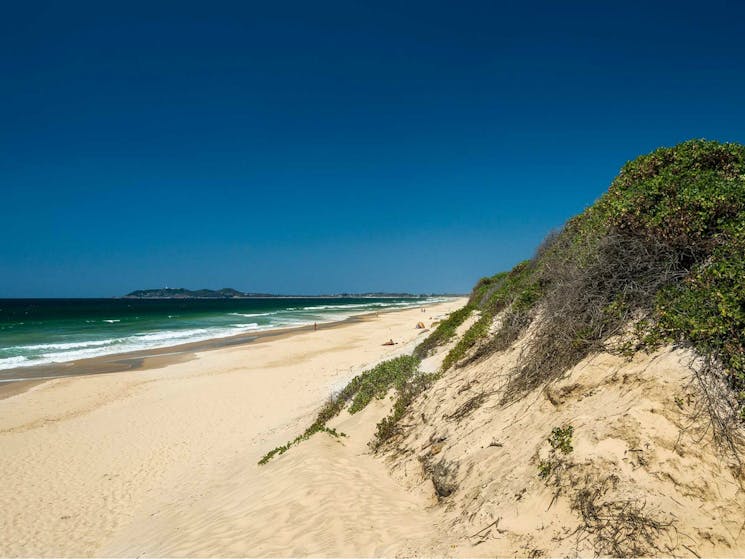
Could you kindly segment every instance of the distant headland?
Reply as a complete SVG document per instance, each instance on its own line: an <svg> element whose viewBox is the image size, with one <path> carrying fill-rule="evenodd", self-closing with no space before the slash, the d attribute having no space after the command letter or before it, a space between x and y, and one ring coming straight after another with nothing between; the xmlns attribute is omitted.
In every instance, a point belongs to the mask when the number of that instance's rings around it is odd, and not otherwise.
<svg viewBox="0 0 745 559"><path fill-rule="evenodd" d="M223 288L218 290L204 289L193 290L182 288L169 288L164 288L135 290L121 297L128 299L235 299L258 298L419 298L439 296L448 297L455 297L459 294L423 294L401 293L372 292L368 293L345 293L313 295L284 295L280 294L244 292L231 288Z"/></svg>
<svg viewBox="0 0 745 559"><path fill-rule="evenodd" d="M146 289L136 290L127 294L122 298L149 299L222 299L239 298L262 297L272 297L277 296L272 294L254 293L246 293L230 288L223 288L218 290L204 289L193 290L182 288L169 288Z"/></svg>

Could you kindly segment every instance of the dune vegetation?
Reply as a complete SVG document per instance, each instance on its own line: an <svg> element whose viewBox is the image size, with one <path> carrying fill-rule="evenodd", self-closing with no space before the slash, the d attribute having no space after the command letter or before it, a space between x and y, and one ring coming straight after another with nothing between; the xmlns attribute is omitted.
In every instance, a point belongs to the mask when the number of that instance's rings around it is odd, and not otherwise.
<svg viewBox="0 0 745 559"><path fill-rule="evenodd" d="M535 329L505 392L504 399L514 398L556 377L594 351L617 351L628 355L669 343L693 347L703 359L700 374L724 377L731 390L729 394L716 393L718 410L723 403L733 416L745 417L745 164L745 146L693 139L672 148L662 148L626 164L603 198L546 239L533 258L506 272L478 281L468 304L482 314L445 358L443 369L461 363L469 348L485 338L495 315L502 313L499 328L465 362L470 362L507 347L535 321Z"/></svg>
<svg viewBox="0 0 745 559"><path fill-rule="evenodd" d="M357 376L324 406L311 426L295 440L270 452L261 460L262 464L315 433L329 430L325 424L348 406L351 414L363 409L372 398L382 398L393 388L396 398L391 415L380 422L372 448L377 448L396 433L396 425L414 398L448 369L467 365L509 347L532 324L534 329L502 394L504 404L558 377L593 352L608 351L628 356L669 343L693 348L702 358L697 374L712 400L709 410L720 435L726 440L732 423L745 419L745 146L693 139L671 148L661 148L626 164L608 190L594 205L569 221L561 231L551 233L532 257L508 271L478 280L467 304L444 319L411 355L387 361ZM449 350L437 375L418 372L419 361L456 337L456 331L475 311L480 315ZM726 384L728 392L716 388Z"/></svg>

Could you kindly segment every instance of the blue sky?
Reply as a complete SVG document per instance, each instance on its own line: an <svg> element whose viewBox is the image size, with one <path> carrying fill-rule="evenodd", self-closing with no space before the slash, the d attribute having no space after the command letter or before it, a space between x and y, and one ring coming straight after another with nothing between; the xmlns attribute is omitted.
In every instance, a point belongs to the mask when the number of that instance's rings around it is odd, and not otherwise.
<svg viewBox="0 0 745 559"><path fill-rule="evenodd" d="M169 285L296 293L363 291L465 292L482 276L508 268L529 255L544 236L601 195L624 162L644 152L695 137L745 143L745 8L739 2L346 2L15 3L4 7L0 40L0 297L113 296L135 289Z"/></svg>

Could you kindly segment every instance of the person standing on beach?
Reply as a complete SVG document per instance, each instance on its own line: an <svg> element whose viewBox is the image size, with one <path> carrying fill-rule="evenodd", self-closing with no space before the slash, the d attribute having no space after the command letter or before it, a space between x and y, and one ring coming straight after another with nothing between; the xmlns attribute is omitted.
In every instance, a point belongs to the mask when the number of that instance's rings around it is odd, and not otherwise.
<svg viewBox="0 0 745 559"><path fill-rule="evenodd" d="M314 331L317 331L317 323L314 322Z"/></svg>

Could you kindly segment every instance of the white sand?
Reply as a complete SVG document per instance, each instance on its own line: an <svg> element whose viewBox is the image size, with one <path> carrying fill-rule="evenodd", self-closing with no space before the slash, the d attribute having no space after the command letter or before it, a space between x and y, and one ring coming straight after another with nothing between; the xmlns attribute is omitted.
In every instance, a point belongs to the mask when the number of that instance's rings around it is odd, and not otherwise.
<svg viewBox="0 0 745 559"><path fill-rule="evenodd" d="M426 308L379 314L379 318L247 345L203 352L194 360L157 369L54 380L0 402L0 470L4 476L0 491L0 555L68 556L105 555L264 555L323 554L324 549L337 549L350 554L376 553L390 537L407 533L406 518L427 528L427 521L413 520L425 496L409 495L388 476L384 466L368 456L354 468L371 472L381 485L358 488L347 485L338 488L321 481L337 444L330 437L318 436L304 444L320 450L317 461L297 461L300 454L283 456L270 470L257 466L257 460L267 451L298 434L332 390L369 365L411 349L422 334L415 323L452 311L464 303L458 300ZM343 499L349 515L360 517L348 508L362 498L374 512L369 522L383 522L374 533L359 524L358 540L348 539L349 523L346 517L321 539L284 521L299 510L317 526L323 519L324 502L335 495ZM309 480L303 501L287 500L297 475ZM258 521L263 540L247 538ZM393 347L380 345L390 337L401 343ZM382 413L378 405L367 413Z"/></svg>
<svg viewBox="0 0 745 559"><path fill-rule="evenodd" d="M540 387L510 406L499 403L506 373L514 367L522 342L476 363L450 370L414 403L402 423L403 433L376 456L367 450L377 422L389 412L391 400L374 401L357 416L344 412L330 424L350 436L339 439L320 433L261 467L255 463L267 451L301 433L333 386L338 388L367 365L410 350L422 336L415 323L463 304L462 300L431 309L386 314L370 321L241 347L205 352L196 360L159 369L49 382L26 394L0 401L0 460L5 482L0 489L0 555L194 556L427 556L589 556L613 554L608 537L627 550L630 541L656 545L649 554L667 556L743 556L745 552L745 494L742 467L715 447L705 415L695 413L700 396L687 366L692 354L668 348L629 361L605 353L586 358L550 387ZM538 462L548 457L551 428L573 425L573 447L558 483L538 478ZM604 488L596 502L603 527L585 523L572 503L582 489ZM628 506L664 527L645 541L632 523L614 518L614 506ZM436 498L432 468L441 462L451 470L455 491L443 499ZM423 363L423 370L435 371L454 340ZM392 348L380 345L390 337L405 342ZM478 395L484 395L467 413L462 410ZM474 315L459 330L460 335L476 319Z"/></svg>
<svg viewBox="0 0 745 559"><path fill-rule="evenodd" d="M437 506L438 535L417 548L418 556L448 555L466 557L542 556L555 557L629 555L637 545L643 555L689 557L745 557L745 467L715 443L699 387L689 367L693 353L665 347L650 355L640 351L630 360L603 352L586 358L549 386L539 386L517 401L502 404L502 390L523 346L520 340L506 351L449 371L413 404L405 434L383 454L397 479L412 489L431 490L432 467L442 463L451 471L455 491ZM566 466L546 481L537 476L539 463L550 456L549 436L554 427L573 426L572 452L561 456ZM573 505L583 491L598 492L586 517ZM622 510L640 514L636 520L624 519ZM642 522L659 522L660 531L642 526ZM444 352L431 359L440 362Z"/></svg>

